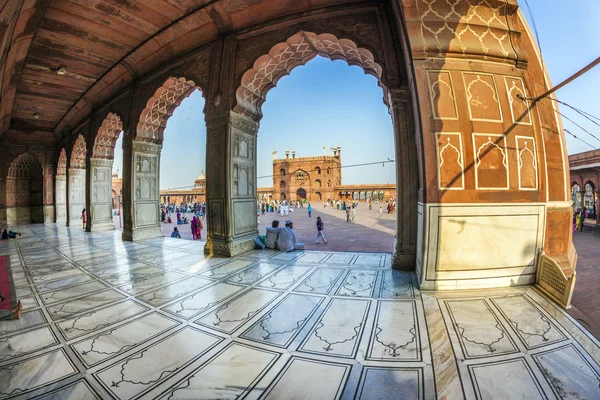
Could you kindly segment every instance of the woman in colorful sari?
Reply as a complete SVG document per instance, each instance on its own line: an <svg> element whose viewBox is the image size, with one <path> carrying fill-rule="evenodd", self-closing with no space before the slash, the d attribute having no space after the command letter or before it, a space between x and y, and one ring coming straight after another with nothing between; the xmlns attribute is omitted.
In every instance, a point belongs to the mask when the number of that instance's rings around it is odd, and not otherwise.
<svg viewBox="0 0 600 400"><path fill-rule="evenodd" d="M197 235L198 219L196 215L194 215L192 220L191 223L191 231L193 240L197 240Z"/></svg>

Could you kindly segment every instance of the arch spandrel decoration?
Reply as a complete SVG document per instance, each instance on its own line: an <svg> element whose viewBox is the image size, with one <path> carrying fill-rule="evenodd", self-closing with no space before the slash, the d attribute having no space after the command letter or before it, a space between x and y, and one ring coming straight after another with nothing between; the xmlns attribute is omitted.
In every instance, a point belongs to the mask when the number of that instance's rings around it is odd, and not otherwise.
<svg viewBox="0 0 600 400"><path fill-rule="evenodd" d="M115 145L123 128L123 124L119 116L114 113L109 113L104 120L98 131L94 144L92 155L93 158L103 159L107 159L111 160L114 159L114 151Z"/></svg>
<svg viewBox="0 0 600 400"><path fill-rule="evenodd" d="M25 179L30 178L30 173L33 168L41 168L41 164L37 158L29 153L23 153L18 156L9 164L7 176L13 178L21 178Z"/></svg>
<svg viewBox="0 0 600 400"><path fill-rule="evenodd" d="M137 126L135 140L149 142L157 144L162 144L164 137L164 131L167 121L177 106L194 91L197 87L195 83L182 77L178 78L170 77L165 81L163 85L156 90L153 96L148 101L145 108L142 112Z"/></svg>
<svg viewBox="0 0 600 400"><path fill-rule="evenodd" d="M63 148L60 153L57 166L57 170L56 175L59 176L66 176L67 164L67 159L66 150Z"/></svg>
<svg viewBox="0 0 600 400"><path fill-rule="evenodd" d="M82 135L79 135L76 141L71 154L71 158L70 169L86 169L86 153L87 153L85 140Z"/></svg>
<svg viewBox="0 0 600 400"><path fill-rule="evenodd" d="M296 66L303 65L318 55L334 60L345 60L348 64L361 67L366 73L374 76L380 81L383 69L375 60L374 56L369 50L358 47L352 40L344 39L339 39L330 34L318 34L310 32L300 31L285 41L272 47L269 53L258 58L251 69L244 73L241 83L236 92L237 103L233 110L259 121L262 116L261 108L265 101L267 92L276 85L278 80L282 77L289 74Z"/></svg>

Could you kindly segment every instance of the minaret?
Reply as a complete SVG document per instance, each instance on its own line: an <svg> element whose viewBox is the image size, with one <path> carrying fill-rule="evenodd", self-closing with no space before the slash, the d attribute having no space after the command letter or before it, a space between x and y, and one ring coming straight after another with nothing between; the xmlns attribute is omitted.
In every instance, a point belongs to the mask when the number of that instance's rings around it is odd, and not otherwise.
<svg viewBox="0 0 600 400"><path fill-rule="evenodd" d="M326 156L326 148L328 147L324 146L322 147L323 149L323 155Z"/></svg>
<svg viewBox="0 0 600 400"><path fill-rule="evenodd" d="M277 154L277 150L276 150L272 152L272 160L275 161L276 159Z"/></svg>

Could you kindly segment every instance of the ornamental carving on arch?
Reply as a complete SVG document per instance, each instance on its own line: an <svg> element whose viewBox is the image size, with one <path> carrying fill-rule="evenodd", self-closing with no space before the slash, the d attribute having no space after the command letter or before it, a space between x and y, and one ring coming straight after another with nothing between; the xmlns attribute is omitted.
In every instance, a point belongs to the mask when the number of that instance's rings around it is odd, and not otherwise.
<svg viewBox="0 0 600 400"><path fill-rule="evenodd" d="M524 61L513 41L520 33L511 28L516 22L509 24L510 20L516 18L518 5L508 3L504 0L417 0L416 8L419 15L418 20L423 36L425 50L432 55L444 56L449 53L466 57L473 55L481 56L485 59L502 59L514 61Z"/></svg>
<svg viewBox="0 0 600 400"><path fill-rule="evenodd" d="M85 170L86 166L86 153L87 153L85 140L82 135L79 135L76 141L71 154L71 158L70 169L81 169Z"/></svg>
<svg viewBox="0 0 600 400"><path fill-rule="evenodd" d="M17 178L26 179L30 178L31 171L35 168L41 170L41 165L39 161L36 157L31 154L26 152L19 155L9 164L7 176L13 178Z"/></svg>
<svg viewBox="0 0 600 400"><path fill-rule="evenodd" d="M114 159L114 148L117 140L123 128L122 122L119 116L113 113L109 113L104 120L100 127L94 143L92 158L107 159L111 160Z"/></svg>
<svg viewBox="0 0 600 400"><path fill-rule="evenodd" d="M439 189L444 190L459 190L464 189L464 162L462 146L461 133L437 133L438 147L438 169Z"/></svg>
<svg viewBox="0 0 600 400"><path fill-rule="evenodd" d="M303 65L318 55L324 56L333 60L344 60L350 65L360 66L365 72L380 79L383 68L375 62L373 54L368 49L360 48L352 41L347 39L339 39L330 34L323 34L319 35L310 32L300 31L283 42L272 47L269 53L258 58L251 69L242 76L241 83L236 92L237 103L234 110L255 120L259 121L262 116L261 106L265 102L267 92L276 85L278 80L282 77L289 74L296 66Z"/></svg>
<svg viewBox="0 0 600 400"><path fill-rule="evenodd" d="M137 126L135 140L155 143L160 145L163 141L163 136L167 121L172 114L175 108L196 89L196 85L193 81L182 78L177 78L171 77L166 80L163 85L156 90L154 94L148 101L145 108L142 112Z"/></svg>
<svg viewBox="0 0 600 400"><path fill-rule="evenodd" d="M473 134L473 143L476 151L475 158L475 163L476 189L509 189L508 159L505 139L502 135L480 134Z"/></svg>
<svg viewBox="0 0 600 400"><path fill-rule="evenodd" d="M65 149L63 148L59 156L56 175L59 176L66 176L67 164L67 157Z"/></svg>
<svg viewBox="0 0 600 400"><path fill-rule="evenodd" d="M519 190L537 190L538 186L538 170L535 152L535 142L533 137L516 136L518 169Z"/></svg>

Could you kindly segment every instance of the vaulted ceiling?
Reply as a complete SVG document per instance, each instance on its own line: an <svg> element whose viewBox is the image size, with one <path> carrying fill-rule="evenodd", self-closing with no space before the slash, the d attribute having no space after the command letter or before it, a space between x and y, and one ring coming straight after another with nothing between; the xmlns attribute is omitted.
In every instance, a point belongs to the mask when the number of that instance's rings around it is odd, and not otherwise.
<svg viewBox="0 0 600 400"><path fill-rule="evenodd" d="M81 114L129 85L133 80L172 58L212 40L221 35L245 29L275 18L330 5L349 2L342 0L0 0L0 135L9 130L28 132L52 132L57 135L74 123Z"/></svg>

